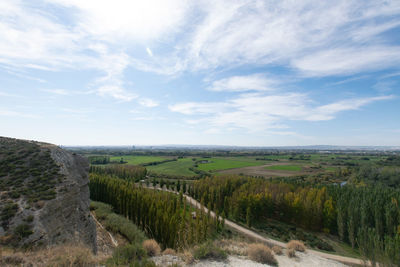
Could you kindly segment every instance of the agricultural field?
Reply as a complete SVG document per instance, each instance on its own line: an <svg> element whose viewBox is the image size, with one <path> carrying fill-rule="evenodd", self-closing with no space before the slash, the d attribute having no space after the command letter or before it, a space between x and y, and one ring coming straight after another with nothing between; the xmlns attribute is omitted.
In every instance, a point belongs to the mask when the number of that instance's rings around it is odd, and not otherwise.
<svg viewBox="0 0 400 267"><path fill-rule="evenodd" d="M194 163L194 161L190 158L182 158L175 161L173 161L151 166L146 166L147 170L152 173L159 174L173 175L180 176L192 177L197 175L196 173L188 169L193 167Z"/></svg>
<svg viewBox="0 0 400 267"><path fill-rule="evenodd" d="M122 160L128 164L135 165L154 162L160 162L171 158L172 157L167 157L149 156L145 156L125 155L123 156L116 156L110 157L110 161L118 162Z"/></svg>
<svg viewBox="0 0 400 267"><path fill-rule="evenodd" d="M269 166L265 167L265 169L270 170L276 170L281 171L279 170L286 171L302 171L303 168L301 166L297 165L271 165L273 166Z"/></svg>
<svg viewBox="0 0 400 267"><path fill-rule="evenodd" d="M200 170L207 171L213 171L230 169L262 165L266 163L263 161L258 161L254 159L256 158L250 157L244 157L226 158L222 158L212 157L214 158L208 158L203 160L209 162L205 163L199 163L197 168Z"/></svg>

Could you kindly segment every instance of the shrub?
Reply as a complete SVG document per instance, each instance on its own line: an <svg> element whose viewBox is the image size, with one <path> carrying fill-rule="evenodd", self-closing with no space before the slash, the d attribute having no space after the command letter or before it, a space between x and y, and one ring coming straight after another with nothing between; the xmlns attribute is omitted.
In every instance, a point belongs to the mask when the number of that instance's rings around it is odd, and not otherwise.
<svg viewBox="0 0 400 267"><path fill-rule="evenodd" d="M282 255L282 248L278 246L273 246L272 248L272 252L273 251L275 255Z"/></svg>
<svg viewBox="0 0 400 267"><path fill-rule="evenodd" d="M19 224L14 230L14 235L20 240L26 237L27 237L33 233L30 226L27 224Z"/></svg>
<svg viewBox="0 0 400 267"><path fill-rule="evenodd" d="M168 248L163 251L163 255L176 255L176 251L174 249Z"/></svg>
<svg viewBox="0 0 400 267"><path fill-rule="evenodd" d="M294 249L287 249L286 251L286 255L290 258L292 258L296 256L295 251Z"/></svg>
<svg viewBox="0 0 400 267"><path fill-rule="evenodd" d="M195 249L194 254L194 258L197 259L207 259L222 260L220 261L226 260L227 257L227 253L223 250L217 247L212 243L208 242L201 245Z"/></svg>
<svg viewBox="0 0 400 267"><path fill-rule="evenodd" d="M191 252L186 250L185 252L184 250L183 258L186 264L192 264L194 262L194 258Z"/></svg>
<svg viewBox="0 0 400 267"><path fill-rule="evenodd" d="M160 254L161 249L159 245L154 239L149 239L151 240L145 240L143 243L143 247L145 251L146 251L148 256L156 256Z"/></svg>
<svg viewBox="0 0 400 267"><path fill-rule="evenodd" d="M257 244L250 244L247 251L249 258L254 261L259 262L264 264L277 265L277 262L270 248L263 244L259 243Z"/></svg>
<svg viewBox="0 0 400 267"><path fill-rule="evenodd" d="M293 249L300 252L305 252L306 250L305 246L303 242L298 240L292 240L288 242L286 247L289 249Z"/></svg>
<svg viewBox="0 0 400 267"><path fill-rule="evenodd" d="M131 264L129 263L139 262L146 257L146 251L140 246L136 244L128 244L128 245L121 247L116 248L113 254L113 257L108 261L111 261L111 264L118 265Z"/></svg>

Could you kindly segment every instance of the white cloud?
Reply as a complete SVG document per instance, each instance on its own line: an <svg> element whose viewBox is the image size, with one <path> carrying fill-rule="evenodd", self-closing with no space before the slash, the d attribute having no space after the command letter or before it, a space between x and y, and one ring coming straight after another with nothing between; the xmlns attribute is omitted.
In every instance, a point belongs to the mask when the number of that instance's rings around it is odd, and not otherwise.
<svg viewBox="0 0 400 267"><path fill-rule="evenodd" d="M105 86L100 86L98 89L98 94L101 96L110 96L118 100L125 101L130 101L138 97L137 95L126 92L124 89L118 86L114 85L103 85Z"/></svg>
<svg viewBox="0 0 400 267"><path fill-rule="evenodd" d="M178 31L185 18L186 12L189 7L189 1L183 0L167 0L163 1L155 0L140 1L120 0L111 1L103 0L87 0L83 1L77 0L53 0L49 2L62 4L67 7L75 8L77 21L79 27L90 35L102 40L109 42L115 42L126 41L133 42L157 39L163 36L167 36Z"/></svg>
<svg viewBox="0 0 400 267"><path fill-rule="evenodd" d="M170 104L169 109L174 112L178 112L186 115L205 114L210 114L221 111L225 109L229 106L227 103L218 102L212 103L190 102L186 103L184 103L171 105Z"/></svg>
<svg viewBox="0 0 400 267"><path fill-rule="evenodd" d="M29 4L24 1L3 0L1 4L0 39L0 64L29 68L56 70L61 68L84 69L99 69L108 72L111 65L107 57L121 57L124 53L127 61L123 69L132 66L141 70L171 75L187 70L193 71L217 68L231 68L248 64L259 66L271 64L294 68L307 75L318 76L345 74L350 70L353 74L365 70L382 69L399 64L398 48L390 44L390 39L381 35L389 30L398 28L400 24L396 18L400 13L400 2L379 0L363 1L348 1L344 0L329 2L302 1L294 5L292 1L282 1L274 2L237 0L215 1L204 0L196 2L175 0L161 1L156 0L142 1L117 0L112 2L95 0L46 0L47 4L65 12L63 21L41 7ZM134 53L126 53L139 47L150 56L145 58ZM157 56L153 55L149 45L162 48Z"/></svg>
<svg viewBox="0 0 400 267"><path fill-rule="evenodd" d="M146 51L150 57L153 57L153 54L150 48L148 47L146 47Z"/></svg>
<svg viewBox="0 0 400 267"><path fill-rule="evenodd" d="M201 117L197 119L186 120L189 124L204 124L214 128L221 128L232 127L243 128L253 132L256 132L273 129L284 129L288 127L283 123L290 120L313 121L322 121L334 119L338 113L351 110L356 110L368 104L378 101L393 99L395 96L386 96L346 99L325 105L315 106L306 94L292 93L277 95L266 95L258 93L243 94L224 102L218 102L210 103L202 102L198 103L194 102L171 105L169 109L174 112L178 112L187 115L196 115Z"/></svg>
<svg viewBox="0 0 400 267"><path fill-rule="evenodd" d="M379 69L383 69L398 65L400 61L400 47L375 46L371 47L364 47L342 48L323 50L292 61L292 65L306 75L311 76L346 75L365 71L369 71Z"/></svg>
<svg viewBox="0 0 400 267"><path fill-rule="evenodd" d="M234 76L215 81L212 84L207 90L214 91L228 91L232 92L251 91L267 91L274 90L278 82L274 80L267 78L260 74L252 74L254 75L242 76Z"/></svg>
<svg viewBox="0 0 400 267"><path fill-rule="evenodd" d="M70 93L70 92L64 89L41 89L41 91L46 92L53 94L62 95L69 95Z"/></svg>
<svg viewBox="0 0 400 267"><path fill-rule="evenodd" d="M160 104L156 101L148 98L142 98L138 100L139 104L145 107L151 108L154 107L158 106Z"/></svg>

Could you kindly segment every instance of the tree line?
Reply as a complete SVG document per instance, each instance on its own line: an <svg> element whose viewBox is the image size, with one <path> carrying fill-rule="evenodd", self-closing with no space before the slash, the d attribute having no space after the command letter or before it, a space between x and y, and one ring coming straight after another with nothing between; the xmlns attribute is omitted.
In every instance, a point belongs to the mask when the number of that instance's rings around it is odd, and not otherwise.
<svg viewBox="0 0 400 267"><path fill-rule="evenodd" d="M91 165L89 169L89 173L93 173L107 175L114 177L137 182L142 179L146 177L147 172L146 168L145 168L141 166L125 165L113 164L112 165L102 166L95 166Z"/></svg>
<svg viewBox="0 0 400 267"><path fill-rule="evenodd" d="M137 186L130 181L112 177L106 174L91 173L89 186L90 188L90 196L92 200L99 201L112 205L116 212L128 218L133 222L150 237L155 239L166 248L167 247L177 249L187 247L191 245L203 242L223 229L223 222L216 219L211 218L210 213L206 213L203 209L199 210L195 210L189 207L181 191L179 195L172 193L148 189ZM191 212L195 211L195 215Z"/></svg>
<svg viewBox="0 0 400 267"><path fill-rule="evenodd" d="M269 181L264 179L235 176L219 176L210 178L206 178L195 181L189 189L190 195L202 202L205 206L211 207L217 212L226 214L230 218L237 221L246 223L250 228L254 222L269 219L273 219L296 225L309 230L326 232L339 236L341 240L359 248L361 253L373 261L386 262L395 266L400 266L400 190L382 186L366 186L358 187L350 185L343 186L335 185L322 186L278 181Z"/></svg>

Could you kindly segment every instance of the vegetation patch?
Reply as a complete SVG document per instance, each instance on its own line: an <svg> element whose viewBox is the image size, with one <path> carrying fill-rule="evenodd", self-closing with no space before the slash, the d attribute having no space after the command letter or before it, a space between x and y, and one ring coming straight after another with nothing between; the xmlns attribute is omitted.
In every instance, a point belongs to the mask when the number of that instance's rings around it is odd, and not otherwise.
<svg viewBox="0 0 400 267"><path fill-rule="evenodd" d="M249 258L254 261L275 266L277 265L277 261L274 256L270 248L263 244L259 243L257 244L250 244L247 251L248 255Z"/></svg>
<svg viewBox="0 0 400 267"><path fill-rule="evenodd" d="M39 143L0 137L0 193L1 191L0 212L1 226L7 231L9 222L18 211L18 202L21 198L29 203L28 204L40 209L42 207L35 204L41 201L54 199L56 196L56 184L61 183L64 177L60 172L60 168L51 157L49 148L40 147Z"/></svg>
<svg viewBox="0 0 400 267"><path fill-rule="evenodd" d="M193 167L194 163L191 158L180 158L176 161L173 161L160 164L156 165L148 166L146 167L150 173L161 174L172 175L184 177L194 177L198 175L194 172L189 169Z"/></svg>
<svg viewBox="0 0 400 267"><path fill-rule="evenodd" d="M161 249L158 243L153 239L148 239L150 240L145 240L143 243L143 247L145 250L148 256L153 257L153 256L157 256L160 254L161 250Z"/></svg>
<svg viewBox="0 0 400 267"><path fill-rule="evenodd" d="M205 163L199 163L197 168L200 170L207 171L225 170L227 169L240 168L244 167L255 166L265 164L262 162L246 158L241 159L240 157L236 158L218 158L214 157L205 160Z"/></svg>
<svg viewBox="0 0 400 267"><path fill-rule="evenodd" d="M286 249L293 249L300 252L304 252L306 251L306 247L305 247L304 243L298 240L292 240L288 242L286 247L288 248Z"/></svg>
<svg viewBox="0 0 400 267"><path fill-rule="evenodd" d="M123 156L116 156L110 157L110 161L116 163L125 163L133 165L147 164L148 163L161 162L170 158L166 157L148 156L124 155L121 155Z"/></svg>
<svg viewBox="0 0 400 267"><path fill-rule="evenodd" d="M217 247L211 242L207 242L203 244L194 249L194 258L199 260L210 259L218 261L223 261L227 259L227 253L223 250L221 248Z"/></svg>
<svg viewBox="0 0 400 267"><path fill-rule="evenodd" d="M90 205L91 210L95 213L97 219L101 220L102 223L107 230L112 232L117 233L125 237L130 243L135 244L141 244L146 238L145 234L134 224L128 219L120 215L114 213L112 209L111 205L106 204L101 202L92 201Z"/></svg>
<svg viewBox="0 0 400 267"><path fill-rule="evenodd" d="M302 167L298 165L274 165L272 166L268 166L264 168L270 170L285 171L302 171Z"/></svg>

